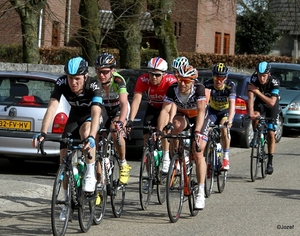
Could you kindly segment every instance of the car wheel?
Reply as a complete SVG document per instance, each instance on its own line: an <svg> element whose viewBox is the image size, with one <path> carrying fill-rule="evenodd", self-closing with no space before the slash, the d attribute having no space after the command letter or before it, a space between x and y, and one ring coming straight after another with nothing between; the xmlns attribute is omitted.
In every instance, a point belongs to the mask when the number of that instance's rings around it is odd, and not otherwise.
<svg viewBox="0 0 300 236"><path fill-rule="evenodd" d="M275 132L275 142L278 143L280 141L283 134L283 117L279 115L277 119L277 128Z"/></svg>
<svg viewBox="0 0 300 236"><path fill-rule="evenodd" d="M243 148L249 148L250 146L251 140L252 142L254 131L253 133L252 123L250 120L249 123L248 123L245 131L245 135L241 136L240 139L240 146Z"/></svg>

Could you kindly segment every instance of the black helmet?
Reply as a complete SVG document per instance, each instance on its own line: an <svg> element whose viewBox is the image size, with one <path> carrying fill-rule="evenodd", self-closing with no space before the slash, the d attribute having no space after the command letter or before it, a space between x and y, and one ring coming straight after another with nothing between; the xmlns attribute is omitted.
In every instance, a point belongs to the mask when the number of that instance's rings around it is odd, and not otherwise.
<svg viewBox="0 0 300 236"><path fill-rule="evenodd" d="M79 57L75 57L75 58L70 59L67 63L64 68L64 70L67 75L86 75L84 74L88 73L88 63L83 58Z"/></svg>
<svg viewBox="0 0 300 236"><path fill-rule="evenodd" d="M227 77L229 73L230 70L229 69L224 63L219 63L215 64L212 68L212 72L214 76L215 75L223 77Z"/></svg>
<svg viewBox="0 0 300 236"><path fill-rule="evenodd" d="M116 67L116 60L112 54L105 53L101 53L103 54L98 55L95 61L95 67L98 67L103 68L107 67L111 68Z"/></svg>
<svg viewBox="0 0 300 236"><path fill-rule="evenodd" d="M261 74L265 74L269 73L271 68L270 64L265 61L264 61L262 62L261 62L257 65L256 70L256 72Z"/></svg>

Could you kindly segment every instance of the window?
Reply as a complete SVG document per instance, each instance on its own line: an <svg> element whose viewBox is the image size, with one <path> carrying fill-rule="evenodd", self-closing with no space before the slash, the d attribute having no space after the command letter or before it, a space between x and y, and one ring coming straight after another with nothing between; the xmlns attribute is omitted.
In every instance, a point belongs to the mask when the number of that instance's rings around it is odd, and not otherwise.
<svg viewBox="0 0 300 236"><path fill-rule="evenodd" d="M60 23L56 21L54 21L52 27L52 46L57 47L59 46L60 36Z"/></svg>
<svg viewBox="0 0 300 236"><path fill-rule="evenodd" d="M180 37L181 35L181 22L174 22L174 34L176 37Z"/></svg>
<svg viewBox="0 0 300 236"><path fill-rule="evenodd" d="M224 41L223 50L223 54L229 54L230 44L230 35L228 34L224 34Z"/></svg>
<svg viewBox="0 0 300 236"><path fill-rule="evenodd" d="M214 53L220 54L221 52L221 33L217 32L215 34L215 48Z"/></svg>

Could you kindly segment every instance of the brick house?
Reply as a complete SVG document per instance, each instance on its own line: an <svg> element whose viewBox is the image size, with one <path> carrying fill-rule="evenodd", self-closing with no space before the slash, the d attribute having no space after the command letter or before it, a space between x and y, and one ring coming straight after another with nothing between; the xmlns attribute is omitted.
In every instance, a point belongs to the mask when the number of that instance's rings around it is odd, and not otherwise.
<svg viewBox="0 0 300 236"><path fill-rule="evenodd" d="M186 1L182 0L174 0L173 8L169 11L173 21L178 50L180 52L195 52L225 54L234 54L236 19L236 0L231 0L221 1L213 0L209 1L193 0ZM80 28L80 20L78 12L80 0L48 0L48 4L49 8L45 9L41 12L40 25L38 34L39 40L39 46L53 46L57 47L64 46L75 46L74 42L78 39L78 31ZM0 44L22 43L21 32L21 25L18 14L12 9L8 11L1 9L3 13L0 16L0 33L2 36L0 39ZM141 20L141 29L143 36L143 41L150 43L151 48L155 48L155 40L154 27L151 18L151 14L145 12ZM108 0L99 0L99 5L101 9L101 17L102 30L113 29L113 19ZM1 5L8 0L0 0Z"/></svg>

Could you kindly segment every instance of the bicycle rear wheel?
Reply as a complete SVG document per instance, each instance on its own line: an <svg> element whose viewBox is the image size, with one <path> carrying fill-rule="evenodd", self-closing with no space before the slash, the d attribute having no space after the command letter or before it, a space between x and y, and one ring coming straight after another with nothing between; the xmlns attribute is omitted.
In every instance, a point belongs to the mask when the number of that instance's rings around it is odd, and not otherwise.
<svg viewBox="0 0 300 236"><path fill-rule="evenodd" d="M250 159L250 171L252 183L253 181L254 183L257 177L259 163L260 149L260 140L257 140L257 137L258 135L256 131L254 134L254 137L252 141L252 147Z"/></svg>
<svg viewBox="0 0 300 236"><path fill-rule="evenodd" d="M221 157L219 157L217 158L218 162L218 168L217 168L218 170L216 174L217 176L217 185L219 193L222 193L224 190L226 182L228 172L227 170L223 170L221 169L222 167Z"/></svg>
<svg viewBox="0 0 300 236"><path fill-rule="evenodd" d="M68 225L71 209L71 191L70 187L68 183L70 182L69 177L66 173L66 164L61 164L57 172L56 177L53 188L51 206L51 223L52 227L53 235L57 236L61 236L65 235ZM67 184L67 198L66 200L65 193L65 192L63 188L63 183L64 181L66 186ZM65 214L65 218L61 218L61 213L63 209Z"/></svg>
<svg viewBox="0 0 300 236"><path fill-rule="evenodd" d="M192 216L196 216L198 214L199 210L196 210L194 206L195 206L195 199L198 192L198 185L196 173L196 168L194 160L193 159L190 163L191 167L190 172L190 179L189 184L191 191L190 195L188 197L189 209Z"/></svg>
<svg viewBox="0 0 300 236"><path fill-rule="evenodd" d="M267 140L265 140L265 142L261 150L261 170L262 178L265 178L267 176L266 172L268 160L268 150L267 152L268 147Z"/></svg>
<svg viewBox="0 0 300 236"><path fill-rule="evenodd" d="M204 189L206 198L209 198L213 190L214 178L215 174L214 165L214 156L215 154L212 142L209 141L206 146L205 153L205 160L207 165L207 169L205 181L205 187Z"/></svg>
<svg viewBox="0 0 300 236"><path fill-rule="evenodd" d="M104 216L106 206L107 196L107 192L106 179L105 179L107 175L106 172L106 168L102 168L102 176L101 181L102 183L100 187L96 188L95 192L96 196L95 205L94 219L93 220L94 224L98 225L101 223ZM100 161L98 161L97 160L96 168L96 172L97 174L98 162L101 166Z"/></svg>
<svg viewBox="0 0 300 236"><path fill-rule="evenodd" d="M155 177L156 179L157 194L158 200L159 203L162 204L166 201L166 190L167 174L162 173L162 164L158 165L160 166L155 167L156 169Z"/></svg>
<svg viewBox="0 0 300 236"><path fill-rule="evenodd" d="M183 167L182 163L179 158L178 154L175 154L172 159L170 165L167 177L166 199L167 205L168 215L171 222L173 223L177 222L180 216L182 210L184 195L184 186L183 171Z"/></svg>
<svg viewBox="0 0 300 236"><path fill-rule="evenodd" d="M154 164L152 160L150 151L148 147L146 147L143 152L143 154L140 167L139 186L139 193L140 203L143 210L146 210L150 202L151 197L152 193L153 183L153 166Z"/></svg>
<svg viewBox="0 0 300 236"><path fill-rule="evenodd" d="M112 210L115 217L119 218L120 217L123 210L124 203L125 197L125 185L122 184L119 180L119 172L120 168L119 161L118 157L114 155L113 158L113 163L112 173L110 176L111 180L110 187L110 193Z"/></svg>
<svg viewBox="0 0 300 236"><path fill-rule="evenodd" d="M87 193L82 191L82 185L81 185L78 190L78 197L80 204L79 203L78 214L78 218L80 227L82 232L86 233L88 231L92 224L94 219L95 205L95 198L96 200L95 192L93 193Z"/></svg>

